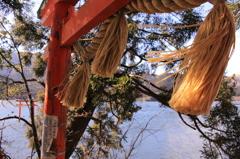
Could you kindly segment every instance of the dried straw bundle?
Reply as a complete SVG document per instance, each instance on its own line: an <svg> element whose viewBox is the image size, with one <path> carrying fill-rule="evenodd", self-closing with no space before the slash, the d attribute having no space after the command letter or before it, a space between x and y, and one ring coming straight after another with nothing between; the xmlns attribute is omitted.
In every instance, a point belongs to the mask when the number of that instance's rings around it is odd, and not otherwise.
<svg viewBox="0 0 240 159"><path fill-rule="evenodd" d="M182 50L178 50L172 53L168 54L164 54L160 53L153 55L149 55L149 57L155 56L159 56L161 57L150 58L148 62L160 62L164 60L171 60L165 63L164 64L182 59L184 60L172 70L178 67L180 69L174 74L178 74L174 88L171 100L169 102L170 106L177 111L186 114L198 115L203 114L209 114L211 106L216 96L229 59L231 55L234 48L235 38L235 30L234 21L231 13L227 7L223 2L216 1L215 3L217 3L210 12L203 23L200 27L193 43L190 47Z"/></svg>
<svg viewBox="0 0 240 159"><path fill-rule="evenodd" d="M128 30L127 22L124 11L122 9L117 15L110 23L104 37L101 42L96 53L96 55L91 67L92 72L101 76L106 77L112 77L120 63L127 42Z"/></svg>
<svg viewBox="0 0 240 159"><path fill-rule="evenodd" d="M71 106L79 108L83 107L83 105L85 102L85 97L88 90L88 88L90 81L90 67L88 62L84 62L83 65L79 66L78 70L74 76L73 77L69 85L61 102L64 106Z"/></svg>
<svg viewBox="0 0 240 159"><path fill-rule="evenodd" d="M83 59L84 63L80 66L79 66L77 71L69 83L68 87L66 87L63 91L58 93L57 95L61 102L64 106L71 106L79 108L83 107L83 105L85 102L85 98L90 82L90 66L88 61L90 56L84 54L85 51L83 50L79 44L75 43L73 45L74 49Z"/></svg>

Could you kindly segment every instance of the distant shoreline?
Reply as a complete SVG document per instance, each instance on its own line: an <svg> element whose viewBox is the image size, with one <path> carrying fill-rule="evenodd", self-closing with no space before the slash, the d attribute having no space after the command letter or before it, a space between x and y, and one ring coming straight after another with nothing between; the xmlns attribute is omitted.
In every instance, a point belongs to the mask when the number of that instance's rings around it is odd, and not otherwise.
<svg viewBox="0 0 240 159"><path fill-rule="evenodd" d="M240 101L240 96L234 96L233 99L233 101Z"/></svg>
<svg viewBox="0 0 240 159"><path fill-rule="evenodd" d="M149 96L145 97L141 97L136 100L137 101L158 101L152 97L147 97ZM233 101L240 101L240 96L234 96L233 99Z"/></svg>

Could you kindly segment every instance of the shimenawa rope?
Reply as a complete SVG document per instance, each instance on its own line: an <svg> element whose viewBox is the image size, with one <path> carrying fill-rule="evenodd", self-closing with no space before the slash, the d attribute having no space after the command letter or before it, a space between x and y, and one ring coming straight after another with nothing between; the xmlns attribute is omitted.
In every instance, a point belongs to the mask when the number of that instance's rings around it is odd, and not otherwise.
<svg viewBox="0 0 240 159"><path fill-rule="evenodd" d="M171 100L169 102L170 106L181 113L198 115L199 114L209 114L210 107L216 95L228 61L234 47L234 35L235 29L232 15L225 4L225 0L211 0L210 2L214 4L214 6L200 27L192 45L184 49L171 52L160 52L153 55L149 55L149 62L159 62L167 60L170 61L160 65L163 65L178 60L183 59L182 63L174 67L179 69L178 71L172 75L177 75L173 93ZM121 10L103 22L97 37L93 38L92 42L88 47L80 49L85 53L80 55L81 56L89 55L88 58L89 58L95 55L95 59L92 64L92 72L105 77L112 77L120 62L127 40L127 21L125 15L126 9L130 11L139 11L145 13L169 13L174 11L188 9L196 7L208 1L206 0L133 0L122 10ZM62 101L65 105L78 107L82 107L84 99L89 82L89 77L90 73L89 68L89 64L85 58L83 65L78 70L83 73L76 73L76 77L72 79L73 83L69 84L69 87L80 89L82 91L66 91L65 96ZM85 84L84 90L79 85L80 82ZM81 102L77 102L77 100L81 100Z"/></svg>

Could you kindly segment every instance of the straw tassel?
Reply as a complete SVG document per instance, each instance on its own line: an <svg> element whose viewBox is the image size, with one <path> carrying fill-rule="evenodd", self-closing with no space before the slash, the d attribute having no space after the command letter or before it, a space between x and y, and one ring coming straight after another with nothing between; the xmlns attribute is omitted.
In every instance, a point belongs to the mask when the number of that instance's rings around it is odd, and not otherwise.
<svg viewBox="0 0 240 159"><path fill-rule="evenodd" d="M79 108L82 108L84 103L85 103L85 97L88 90L88 88L90 81L90 73L89 64L88 62L84 62L78 69L77 73L74 75L65 93L64 97L61 102L64 106L71 106Z"/></svg>
<svg viewBox="0 0 240 159"><path fill-rule="evenodd" d="M127 20L125 16L125 11L121 10L118 14L110 23L104 37L101 42L96 53L96 55L91 67L92 73L97 74L104 77L113 77L114 74L116 70L119 65L126 46L128 34L128 31Z"/></svg>
<svg viewBox="0 0 240 159"><path fill-rule="evenodd" d="M71 106L79 108L82 108L84 103L85 103L85 97L87 93L90 82L90 72L89 57L88 59L86 55L84 55L84 51L79 44L74 43L73 48L74 46L74 49L82 58L84 62L83 63L81 66L79 66L77 71L70 81L68 86L63 92L59 92L58 94L58 98L60 98L61 102L64 106Z"/></svg>
<svg viewBox="0 0 240 159"><path fill-rule="evenodd" d="M171 60L165 64L175 61L183 59L183 60L178 66L178 71L174 73L177 74L176 81L173 90L172 98L169 102L170 106L177 111L186 114L198 115L203 114L209 114L211 106L216 96L220 86L222 78L224 74L227 64L232 53L234 49L235 39L235 27L233 18L231 13L225 4L223 0L217 0L212 2L214 6L200 27L194 41L192 45L185 49L176 51L171 53L163 54L163 52L153 55L148 55L148 57L159 56L154 58L149 58L149 62L160 62L164 60Z"/></svg>

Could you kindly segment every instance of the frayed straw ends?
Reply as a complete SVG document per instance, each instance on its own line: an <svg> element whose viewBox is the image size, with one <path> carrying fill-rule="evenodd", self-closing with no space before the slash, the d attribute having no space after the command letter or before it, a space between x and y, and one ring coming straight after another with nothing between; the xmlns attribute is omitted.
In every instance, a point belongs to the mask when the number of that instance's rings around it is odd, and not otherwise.
<svg viewBox="0 0 240 159"><path fill-rule="evenodd" d="M148 60L154 62L159 62L167 59L171 61L175 61L179 59L184 59L181 64L179 64L178 76L176 78L176 83L175 83L171 100L169 102L170 106L177 111L186 114L198 115L203 114L209 114L211 106L216 96L220 86L221 82L223 76L229 59L234 49L235 39L235 29L233 17L227 7L224 3L217 3L213 8L206 18L202 25L200 27L193 43L189 48L177 51L173 53L169 54L162 55L161 57L151 58ZM148 56L154 56L153 54Z"/></svg>
<svg viewBox="0 0 240 159"><path fill-rule="evenodd" d="M128 32L127 22L124 11L121 11L111 22L109 25L105 35L101 42L100 46L99 46L94 60L91 67L92 73L97 74L104 77L112 77L120 63L127 42Z"/></svg>
<svg viewBox="0 0 240 159"><path fill-rule="evenodd" d="M90 82L90 67L88 62L84 62L78 69L78 70L74 76L73 76L71 81L70 81L69 85L64 93L64 97L62 94L60 97L60 98L62 97L61 103L65 106L71 106L79 108L82 108L84 103L85 103L85 97L87 93L89 84Z"/></svg>

